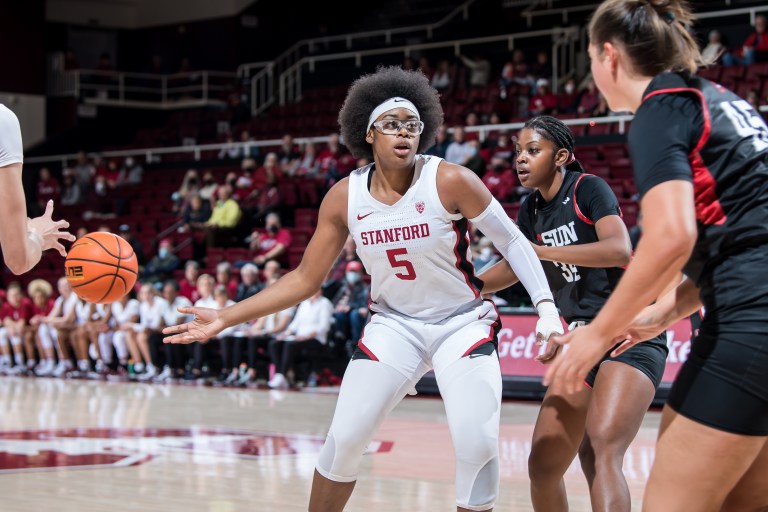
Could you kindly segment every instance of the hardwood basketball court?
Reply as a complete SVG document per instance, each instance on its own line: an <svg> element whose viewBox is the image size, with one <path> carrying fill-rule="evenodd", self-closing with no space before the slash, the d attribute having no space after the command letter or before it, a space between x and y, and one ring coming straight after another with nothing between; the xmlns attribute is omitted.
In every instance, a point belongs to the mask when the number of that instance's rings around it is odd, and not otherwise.
<svg viewBox="0 0 768 512"><path fill-rule="evenodd" d="M284 392L168 385L156 385L0 377L0 492L3 512L155 510L169 512L296 512L305 511L314 465L332 416L337 396L331 392ZM406 398L385 421L364 458L360 479L346 511L455 511L453 488L453 453L442 402L436 398ZM538 403L504 402L500 442L501 493L495 511L531 511L526 464ZM659 412L649 412L637 437L627 453L624 466L634 502L632 510L639 510L642 491L652 463ZM575 462L566 475L571 511L590 511L586 482Z"/></svg>

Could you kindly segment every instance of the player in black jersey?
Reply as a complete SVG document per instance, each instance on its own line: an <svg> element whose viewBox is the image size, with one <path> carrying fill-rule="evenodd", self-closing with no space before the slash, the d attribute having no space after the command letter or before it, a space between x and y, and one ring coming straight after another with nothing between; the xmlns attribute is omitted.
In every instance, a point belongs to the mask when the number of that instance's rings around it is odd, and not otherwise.
<svg viewBox="0 0 768 512"><path fill-rule="evenodd" d="M607 183L598 177L584 173L579 161L575 159L573 135L566 125L553 117L541 116L528 121L520 133L516 148L516 168L522 184L535 190L523 202L518 219L519 229L535 246L562 315L573 326L588 324L598 313L614 288L631 256L629 236L621 217L618 201ZM653 342L639 345L615 358L607 354L592 370L577 394L562 394L550 388L545 395L534 431L529 466L532 502L535 510L548 511L568 510L563 476L577 452L589 484L593 510L626 511L631 510L630 495L622 470L624 453L635 436L663 375L667 351L665 336L659 336ZM502 261L480 276L485 283L484 291L494 291L510 285L517 279L508 265ZM556 355L559 345L552 343L538 360L549 363Z"/></svg>
<svg viewBox="0 0 768 512"><path fill-rule="evenodd" d="M662 417L655 459L644 497L644 510L682 511L701 510L764 510L768 505L768 281L768 126L748 103L722 87L694 75L703 58L688 30L694 15L678 0L607 0L597 9L589 25L592 73L611 110L635 112L629 135L630 152L644 216L643 235L622 280L593 323L558 340L572 347L551 365L545 380L559 389L577 390L584 375L617 339L628 338L622 349L661 331L670 323L705 306L705 315L689 356L676 379ZM676 272L682 270L687 279L652 306L645 307Z"/></svg>

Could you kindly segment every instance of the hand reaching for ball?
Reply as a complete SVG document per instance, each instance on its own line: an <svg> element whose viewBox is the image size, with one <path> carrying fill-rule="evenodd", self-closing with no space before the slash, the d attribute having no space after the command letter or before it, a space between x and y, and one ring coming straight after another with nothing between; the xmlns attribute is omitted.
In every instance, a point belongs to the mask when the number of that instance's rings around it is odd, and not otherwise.
<svg viewBox="0 0 768 512"><path fill-rule="evenodd" d="M35 233L40 236L42 243L42 250L55 249L64 257L68 255L60 240L65 240L71 242L75 240L75 236L65 230L69 227L69 223L65 220L53 221L52 216L54 203L53 200L49 200L43 215L34 219L28 219L27 224L27 230Z"/></svg>
<svg viewBox="0 0 768 512"><path fill-rule="evenodd" d="M177 311L182 314L190 314L194 315L194 320L183 324L167 327L163 331L164 334L173 336L168 336L162 340L166 343L178 343L185 344L195 342L203 342L215 336L226 327L220 318L217 310L208 308L190 307L180 307Z"/></svg>

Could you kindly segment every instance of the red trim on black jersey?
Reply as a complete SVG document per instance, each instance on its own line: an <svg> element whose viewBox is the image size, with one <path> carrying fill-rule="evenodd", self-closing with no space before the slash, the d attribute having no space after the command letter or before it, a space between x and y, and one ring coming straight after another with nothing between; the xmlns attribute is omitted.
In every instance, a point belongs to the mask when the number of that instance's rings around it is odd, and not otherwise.
<svg viewBox="0 0 768 512"><path fill-rule="evenodd" d="M593 221L583 214L578 205L577 198L577 188L581 180L586 176L592 176L588 174L582 174L577 180L575 184L574 183L573 198L574 208L577 215L582 221L590 225L594 225Z"/></svg>
<svg viewBox="0 0 768 512"><path fill-rule="evenodd" d="M463 219L451 222L456 238L456 242L454 246L454 254L456 258L455 267L463 274L466 283L473 293L476 299L480 297L479 289L482 287L482 283L474 274L474 267L466 256L469 245L467 238L467 219Z"/></svg>
<svg viewBox="0 0 768 512"><path fill-rule="evenodd" d="M688 158L692 169L696 212L697 220L706 225L721 225L725 223L727 218L717 196L715 179L703 161L700 152L708 140L711 132L711 116L703 92L694 88L668 88L654 91L644 97L643 102L653 96L661 94L686 92L695 94L701 103L704 120L702 133L694 149L689 153Z"/></svg>

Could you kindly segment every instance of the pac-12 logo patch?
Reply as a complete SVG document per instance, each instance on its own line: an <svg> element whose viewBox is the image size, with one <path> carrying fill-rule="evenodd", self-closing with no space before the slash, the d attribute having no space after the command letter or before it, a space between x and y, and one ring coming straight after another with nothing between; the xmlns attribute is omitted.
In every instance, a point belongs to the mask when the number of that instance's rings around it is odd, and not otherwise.
<svg viewBox="0 0 768 512"><path fill-rule="evenodd" d="M415 207L419 214L422 214L425 209L425 203L422 201L420 201L415 203Z"/></svg>

